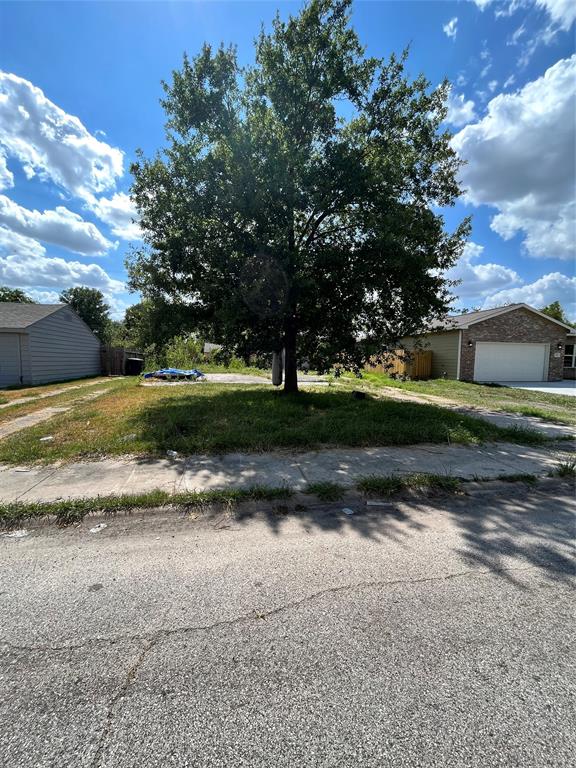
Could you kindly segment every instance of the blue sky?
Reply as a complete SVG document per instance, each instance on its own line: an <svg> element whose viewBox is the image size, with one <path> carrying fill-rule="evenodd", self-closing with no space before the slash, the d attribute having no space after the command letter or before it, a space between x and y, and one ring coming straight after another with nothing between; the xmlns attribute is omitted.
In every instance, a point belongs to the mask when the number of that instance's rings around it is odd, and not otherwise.
<svg viewBox="0 0 576 768"><path fill-rule="evenodd" d="M184 50L193 55L204 42L236 44L241 63L252 61L254 40L262 22L268 27L277 9L283 17L298 10L300 3L238 2L0 2L0 283L23 288L40 301L55 301L60 290L78 283L103 289L117 318L136 297L126 293L124 259L131 242L138 243L138 228L131 221L129 165L138 146L151 155L164 141L161 82L180 64ZM414 75L422 71L434 85L446 77L453 83L449 118L455 146L468 163L462 175L468 193L447 216L448 228L472 212L474 229L464 255L450 276L462 280L454 307L491 306L521 300L539 307L558 298L576 319L574 166L576 67L574 32L576 4L571 0L484 0L357 2L353 9L353 23L369 55L386 56L410 44L409 72Z"/></svg>

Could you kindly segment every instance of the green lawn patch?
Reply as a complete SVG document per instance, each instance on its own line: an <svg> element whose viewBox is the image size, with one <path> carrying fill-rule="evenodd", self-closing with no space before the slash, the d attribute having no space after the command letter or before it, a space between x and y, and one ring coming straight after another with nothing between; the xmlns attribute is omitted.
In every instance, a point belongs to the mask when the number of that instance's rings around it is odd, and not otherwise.
<svg viewBox="0 0 576 768"><path fill-rule="evenodd" d="M424 381L398 381L378 372L363 372L361 381L355 380L357 385L362 382L373 388L391 387L420 394L438 396L465 405L537 417L549 421L571 425L576 424L576 408L573 399L565 395L524 390L501 386L497 387L451 380L435 379Z"/></svg>
<svg viewBox="0 0 576 768"><path fill-rule="evenodd" d="M50 502L13 502L0 504L0 527L7 529L13 528L26 520L48 517L53 517L58 525L67 525L79 522L88 514L111 514L130 511L135 509L156 508L168 505L192 509L212 504L221 504L232 505L245 501L271 501L289 499L294 493L288 486L272 488L261 486L254 486L247 489L217 490L181 493L172 495L162 490L155 490L140 494L129 494L65 500Z"/></svg>
<svg viewBox="0 0 576 768"><path fill-rule="evenodd" d="M73 410L0 441L0 461L9 463L52 462L62 459L88 459L111 455L161 456L172 449L183 455L240 451L257 452L278 449L306 450L340 446L408 445L428 442L474 444L496 440L533 444L546 443L542 436L529 430L507 429L433 405L378 398L354 399L349 391L339 388L308 389L296 395L288 395L256 385L240 387L203 383L171 388L138 386L134 381L125 383L91 402L78 404ZM39 438L48 434L54 439L42 443Z"/></svg>
<svg viewBox="0 0 576 768"><path fill-rule="evenodd" d="M311 484L306 488L306 493L316 496L322 501L331 502L340 500L343 496L346 490L342 485L332 482L326 481Z"/></svg>
<svg viewBox="0 0 576 768"><path fill-rule="evenodd" d="M570 458L559 462L556 468L549 473L551 477L572 478L576 477L576 458Z"/></svg>
<svg viewBox="0 0 576 768"><path fill-rule="evenodd" d="M362 478L356 483L356 488L367 495L391 496L408 489L423 490L431 490L447 492L456 492L460 487L461 480L453 476L421 473L400 476L379 476L373 475Z"/></svg>

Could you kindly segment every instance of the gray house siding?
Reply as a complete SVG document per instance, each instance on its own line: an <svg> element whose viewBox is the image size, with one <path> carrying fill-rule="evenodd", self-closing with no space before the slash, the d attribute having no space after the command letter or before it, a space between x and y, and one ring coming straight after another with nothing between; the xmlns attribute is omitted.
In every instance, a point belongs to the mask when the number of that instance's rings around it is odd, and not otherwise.
<svg viewBox="0 0 576 768"><path fill-rule="evenodd" d="M32 384L32 375L30 355L30 340L28 334L21 334L20 336L22 384L27 385Z"/></svg>
<svg viewBox="0 0 576 768"><path fill-rule="evenodd" d="M425 350L432 351L432 378L440 378L457 379L459 374L459 369L460 331L447 331L429 334L420 339L421 348ZM409 350L415 345L415 338L410 337L402 340Z"/></svg>
<svg viewBox="0 0 576 768"><path fill-rule="evenodd" d="M21 363L20 334L16 333L3 333L0 333L0 387L5 387L17 385L21 383Z"/></svg>
<svg viewBox="0 0 576 768"><path fill-rule="evenodd" d="M37 384L67 379L79 378L98 375L101 369L100 358L100 341L71 309L65 307L34 324L29 331L29 355L31 379L30 383Z"/></svg>

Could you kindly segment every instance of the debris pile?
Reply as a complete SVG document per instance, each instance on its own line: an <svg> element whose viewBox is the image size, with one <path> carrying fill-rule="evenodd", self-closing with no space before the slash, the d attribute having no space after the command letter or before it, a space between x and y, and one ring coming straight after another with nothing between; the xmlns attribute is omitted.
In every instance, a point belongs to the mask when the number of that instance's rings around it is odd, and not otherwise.
<svg viewBox="0 0 576 768"><path fill-rule="evenodd" d="M178 381L182 380L191 381L196 381L205 379L205 375L198 369L187 369L166 368L143 374L143 379L157 379L169 381Z"/></svg>

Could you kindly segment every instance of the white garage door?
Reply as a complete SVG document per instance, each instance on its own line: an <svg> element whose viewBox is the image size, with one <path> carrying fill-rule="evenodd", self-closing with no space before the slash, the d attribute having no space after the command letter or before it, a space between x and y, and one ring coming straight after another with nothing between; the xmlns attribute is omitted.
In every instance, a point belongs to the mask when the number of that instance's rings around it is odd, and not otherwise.
<svg viewBox="0 0 576 768"><path fill-rule="evenodd" d="M540 381L547 380L548 368L548 345L543 343L508 343L478 342L476 346L474 380L495 382L502 381Z"/></svg>
<svg viewBox="0 0 576 768"><path fill-rule="evenodd" d="M0 388L20 384L20 343L18 334L8 333L0 333Z"/></svg>

